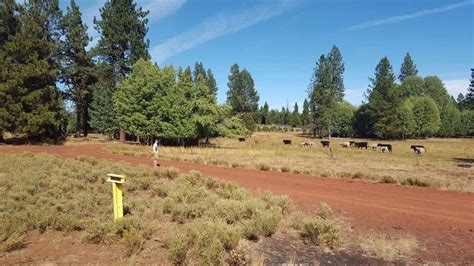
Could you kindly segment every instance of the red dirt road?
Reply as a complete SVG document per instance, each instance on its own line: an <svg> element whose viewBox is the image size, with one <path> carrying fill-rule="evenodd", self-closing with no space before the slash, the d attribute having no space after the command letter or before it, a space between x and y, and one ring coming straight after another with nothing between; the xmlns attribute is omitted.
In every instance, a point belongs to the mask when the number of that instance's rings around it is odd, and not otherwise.
<svg viewBox="0 0 474 266"><path fill-rule="evenodd" d="M309 211L318 207L320 202L327 202L333 209L338 211L348 218L356 230L376 229L389 233L406 233L416 236L420 248L416 256L424 261L454 262L458 264L474 264L474 194L445 191L428 188L401 186L389 184L379 184L357 180L348 180L332 178L327 178L276 172L267 172L250 169L228 168L181 162L159 160L162 166L173 166L184 172L195 170L207 175L235 182L251 190L268 190L274 193L289 195L299 208ZM46 152L60 155L68 158L82 155L115 161L121 161L136 165L152 165L152 160L147 158L108 154L101 151L102 144L92 144L73 146L0 146L0 152Z"/></svg>

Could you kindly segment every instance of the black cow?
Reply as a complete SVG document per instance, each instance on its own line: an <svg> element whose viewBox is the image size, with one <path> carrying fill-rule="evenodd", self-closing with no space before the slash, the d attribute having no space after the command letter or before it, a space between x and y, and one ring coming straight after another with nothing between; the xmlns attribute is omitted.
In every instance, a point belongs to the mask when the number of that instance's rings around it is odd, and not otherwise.
<svg viewBox="0 0 474 266"><path fill-rule="evenodd" d="M349 145L350 147L354 147L355 141L349 141Z"/></svg>
<svg viewBox="0 0 474 266"><path fill-rule="evenodd" d="M238 138L239 142L245 142L245 138L244 137L240 137Z"/></svg>
<svg viewBox="0 0 474 266"><path fill-rule="evenodd" d="M417 152L416 150L418 149L416 148L423 148L426 152L426 148L422 145L411 145L410 149L413 149L414 152Z"/></svg>
<svg viewBox="0 0 474 266"><path fill-rule="evenodd" d="M377 147L386 147L390 153L391 151L392 153L392 145L390 144L383 144L379 143L378 145L377 143Z"/></svg>
<svg viewBox="0 0 474 266"><path fill-rule="evenodd" d="M321 143L323 147L329 147L330 145L330 141L324 141L324 140L319 143Z"/></svg>
<svg viewBox="0 0 474 266"><path fill-rule="evenodd" d="M283 139L283 144L287 145L291 145L292 144L292 140L285 139L284 141Z"/></svg>
<svg viewBox="0 0 474 266"><path fill-rule="evenodd" d="M368 142L355 142L354 144L356 148L360 148L360 149L364 148L367 149L368 147Z"/></svg>

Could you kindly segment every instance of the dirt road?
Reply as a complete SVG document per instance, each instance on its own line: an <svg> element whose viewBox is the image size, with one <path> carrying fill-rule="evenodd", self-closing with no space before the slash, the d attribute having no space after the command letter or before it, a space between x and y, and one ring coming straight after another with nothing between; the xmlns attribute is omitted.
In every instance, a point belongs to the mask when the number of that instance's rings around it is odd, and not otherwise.
<svg viewBox="0 0 474 266"><path fill-rule="evenodd" d="M474 194L439 190L428 188L401 186L390 184L378 184L357 180L349 180L317 177L276 172L267 172L249 169L228 168L173 161L160 161L162 166L173 166L184 172L195 170L207 175L235 182L251 190L269 190L277 194L285 194L290 196L300 209L310 211L316 208L320 202L326 202L335 210L347 217L357 230L373 229L391 233L406 233L416 236L419 242L420 249L417 256L424 261L454 262L464 264L474 263ZM91 144L89 145L65 146L0 146L0 152L46 152L60 155L66 157L73 157L81 155L116 161L121 161L136 165L140 164L152 166L151 159L146 158L106 154L101 151L102 144Z"/></svg>

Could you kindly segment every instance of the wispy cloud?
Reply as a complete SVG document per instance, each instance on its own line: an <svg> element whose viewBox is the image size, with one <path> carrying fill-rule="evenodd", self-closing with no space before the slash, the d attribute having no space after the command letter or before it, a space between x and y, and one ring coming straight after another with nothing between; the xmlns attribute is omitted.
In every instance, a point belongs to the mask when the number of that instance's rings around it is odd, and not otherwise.
<svg viewBox="0 0 474 266"><path fill-rule="evenodd" d="M237 13L228 13L215 15L208 18L198 25L167 40L162 43L157 45L151 49L151 55L154 60L158 62L162 62L168 58L202 44L210 40L229 34L234 33L254 25L258 23L287 12L299 5L303 1L293 0L280 0L282 1L272 2L252 7Z"/></svg>
<svg viewBox="0 0 474 266"><path fill-rule="evenodd" d="M414 13L402 15L394 16L377 20L374 20L351 26L345 29L345 31L357 30L369 28L378 26L386 24L390 24L412 19L433 14L445 12L463 7L474 4L474 0L467 0L459 3L451 4L436 8L432 9L422 10Z"/></svg>
<svg viewBox="0 0 474 266"><path fill-rule="evenodd" d="M175 13L185 4L186 0L147 0L143 1L138 1L138 3L142 5L144 10L150 11L149 17L150 23L161 19L171 15Z"/></svg>

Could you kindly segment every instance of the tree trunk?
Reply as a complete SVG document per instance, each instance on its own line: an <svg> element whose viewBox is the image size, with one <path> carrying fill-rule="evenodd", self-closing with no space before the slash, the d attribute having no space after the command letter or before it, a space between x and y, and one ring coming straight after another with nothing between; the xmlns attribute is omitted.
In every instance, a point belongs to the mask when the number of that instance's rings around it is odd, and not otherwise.
<svg viewBox="0 0 474 266"><path fill-rule="evenodd" d="M75 137L78 138L80 137L80 132L82 123L81 119L82 113L81 115L81 111L79 107L79 104L77 104L76 107L76 122Z"/></svg>
<svg viewBox="0 0 474 266"><path fill-rule="evenodd" d="M122 128L120 128L119 131L119 141L121 142L125 142L126 140L126 135L124 134L126 134L124 129Z"/></svg>

